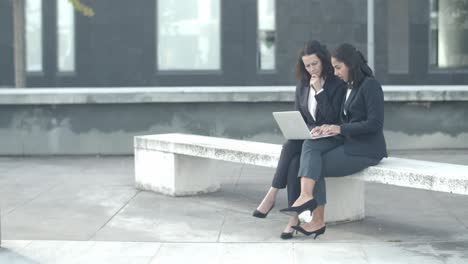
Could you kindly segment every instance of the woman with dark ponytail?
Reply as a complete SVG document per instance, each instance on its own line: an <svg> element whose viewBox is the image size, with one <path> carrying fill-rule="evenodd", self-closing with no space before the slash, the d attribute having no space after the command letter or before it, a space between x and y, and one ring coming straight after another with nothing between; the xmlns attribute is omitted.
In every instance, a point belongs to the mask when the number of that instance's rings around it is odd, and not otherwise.
<svg viewBox="0 0 468 264"><path fill-rule="evenodd" d="M347 83L354 82L354 87L359 87L365 77L373 77L373 73L362 53L350 44L345 43L338 47L333 53L333 57L336 60L341 62L348 66L349 70L349 77L346 81Z"/></svg>
<svg viewBox="0 0 468 264"><path fill-rule="evenodd" d="M292 206L280 211L297 213L302 220L308 220L308 214L313 212L313 219L305 224L291 227L306 235L315 235L314 239L325 232L324 209L326 202L326 192L323 184L317 184L325 177L336 177L347 176L379 163L383 158L387 156L386 145L383 133L384 115L384 98L381 86L375 78L362 53L350 44L341 44L332 54L332 63L335 75L347 83L347 93L340 110L341 125L327 124L314 128L312 132L317 135L326 134L336 136L315 140L305 140L302 149L299 172L298 176L301 180L301 194Z"/></svg>

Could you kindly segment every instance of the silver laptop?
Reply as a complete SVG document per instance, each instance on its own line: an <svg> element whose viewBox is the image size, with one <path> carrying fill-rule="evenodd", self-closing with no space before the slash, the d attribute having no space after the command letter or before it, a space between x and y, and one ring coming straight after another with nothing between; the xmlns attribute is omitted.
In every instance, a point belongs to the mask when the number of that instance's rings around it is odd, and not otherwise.
<svg viewBox="0 0 468 264"><path fill-rule="evenodd" d="M283 112L273 112L274 117L279 126L282 133L286 139L315 139L333 136L335 135L323 135L316 137L312 137L308 128L299 111L285 111Z"/></svg>

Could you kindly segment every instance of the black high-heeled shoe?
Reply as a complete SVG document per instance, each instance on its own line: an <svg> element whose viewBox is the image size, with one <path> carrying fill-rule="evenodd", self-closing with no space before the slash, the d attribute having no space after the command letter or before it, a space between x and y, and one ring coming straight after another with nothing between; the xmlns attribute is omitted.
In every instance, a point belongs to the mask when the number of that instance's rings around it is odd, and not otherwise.
<svg viewBox="0 0 468 264"><path fill-rule="evenodd" d="M298 231L296 230L295 230L291 232L282 232L280 236L280 238L284 240L291 239L293 238L293 234L295 231L296 235Z"/></svg>
<svg viewBox="0 0 468 264"><path fill-rule="evenodd" d="M296 225L298 226L292 226L290 227L297 231L307 236L309 236L315 234L314 239L314 240L320 235L324 234L326 229L326 226L324 226L321 228L310 232L301 227L302 226Z"/></svg>
<svg viewBox="0 0 468 264"><path fill-rule="evenodd" d="M280 238L284 240L293 238L293 234L295 233L296 235L298 232L299 231L295 230L291 232L282 232L280 236ZM298 221L296 225L297 226L299 226L301 224L299 220Z"/></svg>
<svg viewBox="0 0 468 264"><path fill-rule="evenodd" d="M299 206L294 207L290 207L286 208L280 210L280 212L287 214L294 213L298 215L304 212L305 211L310 210L311 213L316 209L317 205L315 199L312 199Z"/></svg>
<svg viewBox="0 0 468 264"><path fill-rule="evenodd" d="M274 203L271 208L265 213L263 213L256 209L253 213L252 216L259 218L266 218L269 212L273 209L274 205Z"/></svg>

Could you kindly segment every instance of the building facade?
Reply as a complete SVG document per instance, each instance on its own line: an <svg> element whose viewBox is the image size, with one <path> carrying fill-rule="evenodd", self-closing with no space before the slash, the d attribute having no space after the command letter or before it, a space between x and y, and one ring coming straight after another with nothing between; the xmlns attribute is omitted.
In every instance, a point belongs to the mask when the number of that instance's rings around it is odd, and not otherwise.
<svg viewBox="0 0 468 264"><path fill-rule="evenodd" d="M93 8L95 16L87 17L74 10L68 0L26 0L26 62L28 87L51 87L40 89L8 89L14 85L12 0L0 0L0 87L0 118L0 155L125 154L133 153L133 136L166 133L186 133L282 144L284 139L270 112L293 110L294 90L294 68L297 61L297 52L308 39L320 39L331 50L343 42L353 43L366 55L384 89L385 103L385 118L384 133L390 150L409 149L468 149L468 19L468 0L153 0L81 0Z"/></svg>
<svg viewBox="0 0 468 264"><path fill-rule="evenodd" d="M133 1L119 0L82 1L94 8L95 16L87 18L73 9L67 0L26 0L26 49L27 83L28 87L92 87L159 86L246 86L293 85L297 51L307 39L318 39L327 45L331 50L342 42L352 43L368 55L377 77L384 85L428 85L432 84L455 85L468 84L468 0L297 0L293 1L273 0L137 0ZM12 1L0 0L0 29L2 33L0 40L0 87L14 87L13 36Z"/></svg>

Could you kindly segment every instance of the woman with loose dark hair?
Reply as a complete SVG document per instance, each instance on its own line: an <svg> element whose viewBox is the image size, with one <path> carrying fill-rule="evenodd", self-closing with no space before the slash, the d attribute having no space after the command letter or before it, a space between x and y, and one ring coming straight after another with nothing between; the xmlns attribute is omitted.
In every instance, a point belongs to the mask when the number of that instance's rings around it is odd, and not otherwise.
<svg viewBox="0 0 468 264"><path fill-rule="evenodd" d="M300 112L303 118L310 130L322 124L339 124L339 116L340 106L345 94L345 83L334 75L330 54L326 47L317 41L308 41L299 52L296 68L297 85L295 95L295 109ZM260 204L254 212L252 216L260 218L265 218L274 205L278 190L287 187L288 201L290 207L300 194L300 183L298 177L299 163L303 140L288 140L283 146L276 171L274 175L271 187ZM286 239L292 238L292 230L291 226L299 224L297 216L292 216L288 224L281 235L281 238ZM324 184L324 181L317 184Z"/></svg>
<svg viewBox="0 0 468 264"><path fill-rule="evenodd" d="M298 58L296 64L296 79L301 82L302 86L306 86L309 84L311 76L310 72L306 68L306 66L303 61L303 57L309 55L315 54L322 63L322 71L321 75L325 78L333 78L334 76L333 68L331 62L331 56L326 46L322 45L317 41L310 41L305 44L303 48L299 51Z"/></svg>
<svg viewBox="0 0 468 264"><path fill-rule="evenodd" d="M380 162L387 155L385 139L383 134L384 112L384 98L381 86L374 78L371 70L361 52L349 44L342 44L332 54L332 63L335 75L347 83L347 92L340 111L341 125L327 124L315 127L312 132L318 134L334 135L334 137L315 140L305 140L303 145L298 176L301 180L301 194L291 207L280 210L284 212L293 212L299 214L299 219L310 221L301 226L297 225L292 228L306 235L315 235L314 239L325 232L324 211L326 200L325 186L319 183L326 177L337 177L350 175ZM312 212L314 217L311 222L309 219Z"/></svg>

